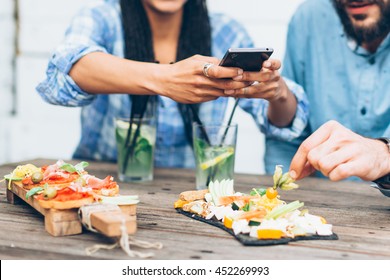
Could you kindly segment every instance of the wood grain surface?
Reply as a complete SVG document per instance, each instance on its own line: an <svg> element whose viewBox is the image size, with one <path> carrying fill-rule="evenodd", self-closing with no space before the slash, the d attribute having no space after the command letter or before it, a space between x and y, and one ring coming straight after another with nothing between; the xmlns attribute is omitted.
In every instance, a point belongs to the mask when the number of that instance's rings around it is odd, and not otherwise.
<svg viewBox="0 0 390 280"><path fill-rule="evenodd" d="M256 247L245 247L223 230L189 218L176 212L173 205L180 192L193 189L195 185L194 171L182 169L155 169L155 181L144 183L120 183L122 194L138 194L141 201L137 208L138 231L135 236L136 239L154 242L162 242L164 246L162 250L138 249L143 252L153 251L156 259L334 259L390 259L390 199L371 187L369 183L343 182L334 183L324 179L309 178L301 181L299 189L281 193L281 198L288 202L296 200L303 201L311 213L325 217L329 223L334 224L334 232L338 234L340 240L330 241L325 240L301 241L278 246ZM80 235L60 237L52 237L45 231L43 217L30 206L26 204L12 205L7 202L5 183L0 188L0 259L129 259L121 249L101 250L91 256L86 255L85 248L98 243L111 244L114 240L95 233L85 231ZM268 186L272 181L271 177L239 174L235 176L235 190L240 191L247 191L253 187ZM116 175L116 164L90 162L89 173L101 177ZM9 174L20 162L0 166L0 175ZM39 159L30 161L36 165L51 164L56 160Z"/></svg>

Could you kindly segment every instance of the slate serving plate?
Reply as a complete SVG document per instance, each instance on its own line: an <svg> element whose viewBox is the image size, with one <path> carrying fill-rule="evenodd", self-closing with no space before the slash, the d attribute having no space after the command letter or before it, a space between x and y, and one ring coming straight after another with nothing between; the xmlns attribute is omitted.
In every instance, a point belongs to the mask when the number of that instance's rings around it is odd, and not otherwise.
<svg viewBox="0 0 390 280"><path fill-rule="evenodd" d="M338 236L334 233L329 236L312 235L306 236L300 236L293 238L269 239L258 239L248 236L250 235L241 234L235 235L232 229L227 228L219 221L211 219L209 220L203 218L192 213L187 212L177 207L177 212L193 219L212 225L224 230L233 236L241 243L246 246L260 246L279 245L302 240L338 240Z"/></svg>

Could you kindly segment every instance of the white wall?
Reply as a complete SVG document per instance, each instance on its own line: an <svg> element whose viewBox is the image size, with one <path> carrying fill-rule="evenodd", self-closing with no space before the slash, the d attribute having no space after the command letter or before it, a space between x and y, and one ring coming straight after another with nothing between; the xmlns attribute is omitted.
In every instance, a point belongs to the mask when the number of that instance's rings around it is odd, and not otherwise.
<svg viewBox="0 0 390 280"><path fill-rule="evenodd" d="M0 111L0 163L30 159L36 157L44 157L69 159L78 141L80 133L79 116L79 109L74 109L55 106L44 103L36 93L34 87L43 79L46 66L50 54L59 43L72 16L80 8L92 0L1 0L0 11L0 80L0 100L2 107ZM207 0L210 11L224 12L241 22L247 29L254 40L257 46L269 46L275 49L274 58L282 59L284 52L285 39L288 21L295 9L304 0L275 0L271 1L259 0ZM239 123L239 132L236 168L237 172L254 173L262 173L264 169L262 159L264 148L264 139L255 126L251 118L240 110L234 120ZM15 34L15 21L13 17L13 9L15 1L19 2L19 21L20 29L19 34ZM16 57L16 68L14 74L11 68L15 50L14 35L18 38L19 52ZM15 75L16 87L16 104L12 98L13 75ZM12 114L13 105L16 109L16 114Z"/></svg>

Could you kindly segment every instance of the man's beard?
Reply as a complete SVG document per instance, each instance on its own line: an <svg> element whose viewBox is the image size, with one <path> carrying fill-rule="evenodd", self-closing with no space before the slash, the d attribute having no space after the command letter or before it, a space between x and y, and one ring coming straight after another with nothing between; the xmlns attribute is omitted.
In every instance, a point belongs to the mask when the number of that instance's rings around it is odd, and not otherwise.
<svg viewBox="0 0 390 280"><path fill-rule="evenodd" d="M382 0L332 0L334 6L340 18L347 36L353 39L360 45L363 43L370 43L381 37L386 35L390 30L390 1L386 3ZM358 2L372 3L377 4L380 8L380 17L376 23L369 26L358 26L354 25L346 11L347 3ZM363 15L354 15L355 20L362 20L367 16Z"/></svg>

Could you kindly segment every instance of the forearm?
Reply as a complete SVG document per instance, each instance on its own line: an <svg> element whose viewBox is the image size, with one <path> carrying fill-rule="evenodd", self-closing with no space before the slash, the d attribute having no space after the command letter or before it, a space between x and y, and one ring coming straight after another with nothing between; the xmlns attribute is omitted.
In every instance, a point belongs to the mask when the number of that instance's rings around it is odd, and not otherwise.
<svg viewBox="0 0 390 280"><path fill-rule="evenodd" d="M267 114L270 122L274 125L278 127L284 127L289 126L292 122L296 113L297 107L297 101L294 95L289 89L284 81L281 78L280 83L280 93L279 97L274 100L270 101Z"/></svg>
<svg viewBox="0 0 390 280"><path fill-rule="evenodd" d="M167 66L150 63L145 63L128 60L104 53L100 52L93 52L83 57L74 64L69 73L71 77L81 89L88 93L95 94L121 93L144 94L156 94L157 73L163 71L163 69L157 69Z"/></svg>

